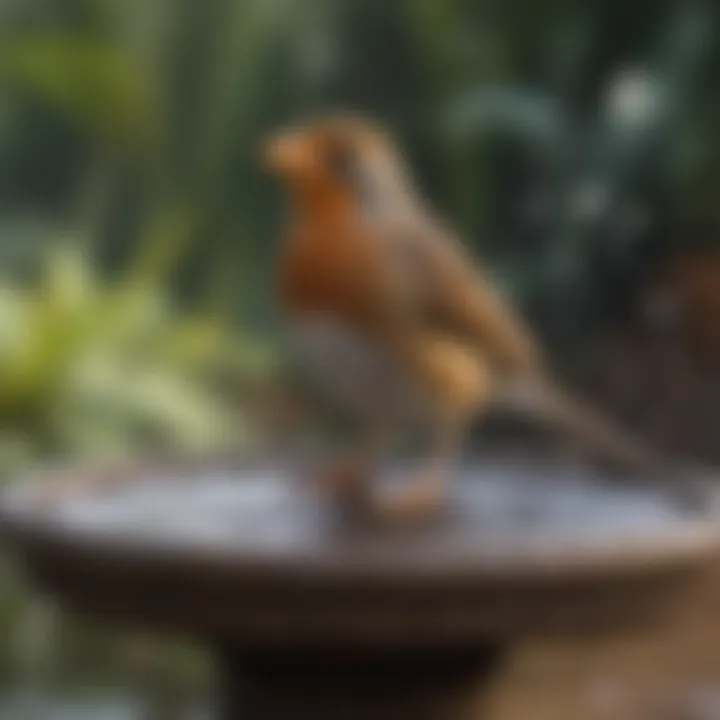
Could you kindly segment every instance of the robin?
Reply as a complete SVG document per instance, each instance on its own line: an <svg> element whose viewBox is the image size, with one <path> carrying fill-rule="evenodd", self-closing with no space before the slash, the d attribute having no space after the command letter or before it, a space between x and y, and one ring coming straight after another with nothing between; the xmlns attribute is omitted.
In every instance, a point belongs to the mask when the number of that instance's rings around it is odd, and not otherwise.
<svg viewBox="0 0 720 720"><path fill-rule="evenodd" d="M514 405L579 432L621 461L644 467L655 464L654 455L605 423L559 390L531 333L473 261L461 243L413 189L409 173L391 137L375 123L360 117L338 115L319 118L273 136L265 148L266 167L281 178L289 193L291 216L279 263L278 294L292 342L302 365L307 368L320 388L362 421L365 431L356 451L340 462L329 476L346 497L367 499L377 511L405 518L426 518L444 507L448 484L470 423L493 404ZM432 432L427 461L414 479L387 496L371 491L369 480L373 466L399 441L400 435L426 424Z"/></svg>

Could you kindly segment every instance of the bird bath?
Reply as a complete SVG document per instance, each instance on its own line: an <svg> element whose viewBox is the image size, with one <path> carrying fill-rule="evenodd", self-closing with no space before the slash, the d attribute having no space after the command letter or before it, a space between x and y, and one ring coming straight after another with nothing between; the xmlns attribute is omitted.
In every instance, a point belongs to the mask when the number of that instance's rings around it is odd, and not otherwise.
<svg viewBox="0 0 720 720"><path fill-rule="evenodd" d="M217 464L153 464L111 472L57 472L11 486L0 498L1 526L38 588L54 596L72 610L117 621L200 636L213 645L218 665L218 705L220 717L229 720L371 719L466 720L477 717L494 670L514 641L536 635L624 632L678 620L691 608L720 544L720 533L710 509L685 509L660 489L623 487L602 482L574 468L545 459L532 462L489 460L460 472L448 514L431 526L409 530L363 527L344 522L321 497L309 493L283 469Z"/></svg>

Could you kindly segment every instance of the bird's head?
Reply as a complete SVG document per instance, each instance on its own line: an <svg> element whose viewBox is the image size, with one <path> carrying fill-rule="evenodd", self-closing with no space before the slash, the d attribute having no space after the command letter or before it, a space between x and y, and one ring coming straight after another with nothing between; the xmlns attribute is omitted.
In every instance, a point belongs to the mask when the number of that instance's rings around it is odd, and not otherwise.
<svg viewBox="0 0 720 720"><path fill-rule="evenodd" d="M369 196L406 186L404 168L391 137L377 124L365 118L348 115L335 115L321 117L273 135L263 148L264 168L282 179L291 189L318 190L337 188L367 200Z"/></svg>

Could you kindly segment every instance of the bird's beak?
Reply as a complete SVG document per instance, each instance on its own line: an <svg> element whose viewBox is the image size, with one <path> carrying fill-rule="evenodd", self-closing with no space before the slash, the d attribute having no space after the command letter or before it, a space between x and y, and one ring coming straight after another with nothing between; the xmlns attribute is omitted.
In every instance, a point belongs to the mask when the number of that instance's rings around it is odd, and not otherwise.
<svg viewBox="0 0 720 720"><path fill-rule="evenodd" d="M271 173L283 175L294 174L307 165L308 159L307 145L300 133L289 131L271 137L264 145L262 159L264 168Z"/></svg>

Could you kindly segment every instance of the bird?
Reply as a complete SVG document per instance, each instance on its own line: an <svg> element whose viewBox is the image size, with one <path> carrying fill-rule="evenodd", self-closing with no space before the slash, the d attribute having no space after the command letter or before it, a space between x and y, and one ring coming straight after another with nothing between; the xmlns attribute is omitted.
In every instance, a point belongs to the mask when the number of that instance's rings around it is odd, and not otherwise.
<svg viewBox="0 0 720 720"><path fill-rule="evenodd" d="M360 114L336 112L316 117L273 131L263 144L262 161L267 171L278 178L289 200L289 215L277 262L276 286L280 309L297 362L325 395L359 419L362 430L353 448L325 474L326 486L349 505L399 520L426 520L447 507L450 483L463 455L465 438L472 424L494 407L514 409L570 432L621 465L646 472L658 468L657 453L572 397L552 375L547 358L529 328L451 227L421 195L395 138L378 122ZM430 432L426 456L408 483L383 491L372 488L372 471L407 436L424 428Z"/></svg>

